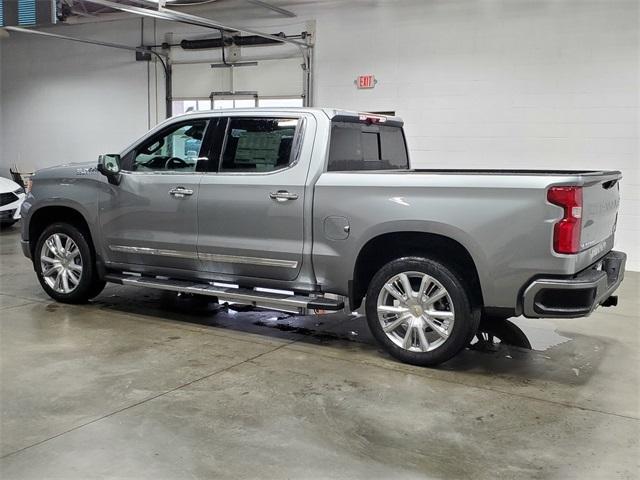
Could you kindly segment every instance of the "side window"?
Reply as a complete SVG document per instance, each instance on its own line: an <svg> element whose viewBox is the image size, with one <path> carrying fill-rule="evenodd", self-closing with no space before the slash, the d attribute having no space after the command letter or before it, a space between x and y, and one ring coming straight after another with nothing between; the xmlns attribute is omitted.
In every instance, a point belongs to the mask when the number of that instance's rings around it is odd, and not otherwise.
<svg viewBox="0 0 640 480"><path fill-rule="evenodd" d="M207 120L194 120L189 122L175 125L152 137L136 149L132 161L131 170L140 172L157 171L196 172L197 164L203 139L207 124Z"/></svg>
<svg viewBox="0 0 640 480"><path fill-rule="evenodd" d="M331 140L328 167L328 171L386 170L391 169L405 169L409 167L406 147L401 127L377 126L371 126L360 123L337 122L332 124Z"/></svg>
<svg viewBox="0 0 640 480"><path fill-rule="evenodd" d="M224 172L268 172L280 169L289 165L292 159L291 153L296 130L299 120L295 118L245 118L231 117L227 129L223 154L219 171Z"/></svg>

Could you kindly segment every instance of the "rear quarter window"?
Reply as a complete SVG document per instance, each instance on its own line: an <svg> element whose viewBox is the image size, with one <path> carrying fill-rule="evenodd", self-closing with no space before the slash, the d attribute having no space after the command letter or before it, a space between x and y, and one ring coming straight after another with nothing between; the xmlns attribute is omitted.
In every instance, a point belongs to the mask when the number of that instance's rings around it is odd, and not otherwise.
<svg viewBox="0 0 640 480"><path fill-rule="evenodd" d="M394 127L345 122L334 122L332 125L329 158L327 171L383 170L409 169L407 150L403 133L401 127Z"/></svg>

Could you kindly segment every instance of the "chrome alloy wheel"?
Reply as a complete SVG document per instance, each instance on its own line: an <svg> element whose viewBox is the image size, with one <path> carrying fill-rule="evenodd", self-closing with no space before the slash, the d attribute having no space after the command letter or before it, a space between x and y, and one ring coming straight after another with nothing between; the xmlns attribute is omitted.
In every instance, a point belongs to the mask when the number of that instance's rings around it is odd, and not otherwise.
<svg viewBox="0 0 640 480"><path fill-rule="evenodd" d="M68 294L74 291L80 283L83 269L82 264L82 257L79 249L77 245L68 235L61 233L54 233L46 239L42 247L40 255L40 265L43 278L49 287L55 291L61 293Z"/></svg>
<svg viewBox="0 0 640 480"><path fill-rule="evenodd" d="M446 342L453 328L455 317L453 303L451 297L442 284L428 274L414 271L409 271L395 275L385 283L378 296L377 307L378 319L387 337L397 346L412 352L428 352L436 349Z"/></svg>

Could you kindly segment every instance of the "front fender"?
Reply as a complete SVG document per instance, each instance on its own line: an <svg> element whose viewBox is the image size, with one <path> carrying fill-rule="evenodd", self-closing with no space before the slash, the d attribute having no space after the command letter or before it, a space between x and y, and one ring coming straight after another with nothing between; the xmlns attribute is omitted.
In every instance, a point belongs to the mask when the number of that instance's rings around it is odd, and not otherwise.
<svg viewBox="0 0 640 480"><path fill-rule="evenodd" d="M93 241L94 247L97 253L102 252L98 224L98 190L104 182L96 173L96 176L79 178L75 177L65 178L34 178L32 189L22 206L21 213L23 215L22 240L30 243L37 239L30 238L30 233L32 222L36 215L44 209L55 207L69 208L75 211L83 218L87 225Z"/></svg>

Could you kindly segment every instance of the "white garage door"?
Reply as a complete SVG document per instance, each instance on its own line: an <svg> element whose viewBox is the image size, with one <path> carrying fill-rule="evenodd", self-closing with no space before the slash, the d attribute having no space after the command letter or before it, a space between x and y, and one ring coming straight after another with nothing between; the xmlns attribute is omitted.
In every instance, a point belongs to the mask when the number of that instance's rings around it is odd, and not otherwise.
<svg viewBox="0 0 640 480"><path fill-rule="evenodd" d="M212 92L235 91L257 91L259 98L302 98L303 92L303 72L301 66L301 60L297 58L290 59L260 60L256 66L252 66L229 68L211 68L209 63L185 64L173 64L173 99L208 99Z"/></svg>

